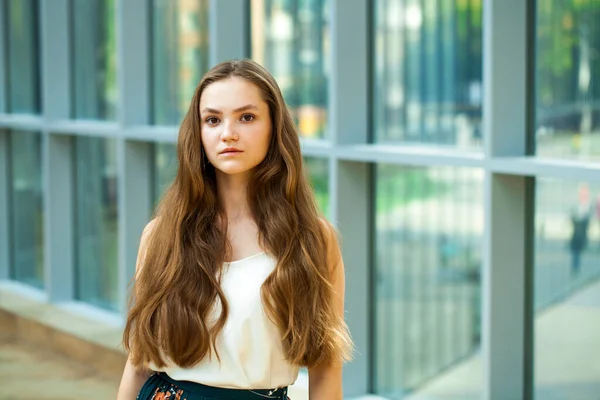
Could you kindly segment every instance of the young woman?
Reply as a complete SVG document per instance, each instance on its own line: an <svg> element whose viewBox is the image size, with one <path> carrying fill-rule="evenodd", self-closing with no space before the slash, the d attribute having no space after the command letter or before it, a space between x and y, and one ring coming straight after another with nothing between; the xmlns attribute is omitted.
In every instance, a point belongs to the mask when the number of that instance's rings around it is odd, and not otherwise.
<svg viewBox="0 0 600 400"><path fill-rule="evenodd" d="M342 399L342 364L350 357L351 341L343 318L344 270L334 228L318 215L310 186L305 175L297 132L276 82L268 72L251 60L222 62L208 72L199 84L180 130L177 149L179 165L176 177L142 236L133 291L133 305L129 312L124 333L124 344L129 353L118 394L118 400L177 399L217 399L242 400L286 399L288 386L295 382L300 365L309 370L309 395L311 400Z"/></svg>

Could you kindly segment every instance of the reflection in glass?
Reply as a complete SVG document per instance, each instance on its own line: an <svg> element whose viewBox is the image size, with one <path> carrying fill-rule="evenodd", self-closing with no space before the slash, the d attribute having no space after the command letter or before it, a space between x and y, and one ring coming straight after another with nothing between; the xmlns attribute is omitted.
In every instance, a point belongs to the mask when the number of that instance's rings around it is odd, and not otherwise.
<svg viewBox="0 0 600 400"><path fill-rule="evenodd" d="M11 278L34 286L42 288L44 284L43 267L44 262L43 241L43 197L41 159L41 135L37 133L21 131L12 131L9 136L9 155L10 159L9 172L10 235L11 251Z"/></svg>
<svg viewBox="0 0 600 400"><path fill-rule="evenodd" d="M154 143L154 150L152 195L154 207L156 206L176 176L178 165L176 145L172 143Z"/></svg>
<svg viewBox="0 0 600 400"><path fill-rule="evenodd" d="M477 378L479 357L472 355L480 346L480 281L483 223L483 171L474 169L443 167L421 168L407 168L391 165L376 165L376 199L375 203L376 257L374 282L375 302L375 361L374 384L376 393L396 399L402 398L412 392L419 392L423 397L460 392L465 399L478 396L481 386ZM465 387L446 388L436 380L441 371L450 367L453 374L473 374L465 379Z"/></svg>
<svg viewBox="0 0 600 400"><path fill-rule="evenodd" d="M374 109L376 141L394 141L458 146L462 149L481 148L482 84L482 0L452 1L418 0L375 0L375 18Z"/></svg>
<svg viewBox="0 0 600 400"><path fill-rule="evenodd" d="M329 53L328 0L259 0L251 2L252 58L267 68L276 79L302 136L320 138L326 136L328 95L327 86L327 76L329 72L329 66L326 59Z"/></svg>
<svg viewBox="0 0 600 400"><path fill-rule="evenodd" d="M152 77L153 91L152 102L154 123L161 125L178 125L187 111L195 90L202 76L208 69L208 51L209 41L208 14L209 0L152 0Z"/></svg>
<svg viewBox="0 0 600 400"><path fill-rule="evenodd" d="M594 245L600 242L600 235L598 223L600 216L600 186L581 182L546 179L538 179L536 189L536 289L536 308L541 309L559 300L590 280L600 277L600 246Z"/></svg>
<svg viewBox="0 0 600 400"><path fill-rule="evenodd" d="M75 208L76 298L107 309L117 310L118 269L117 264L117 225L118 219L117 198L116 140L91 137L75 137Z"/></svg>
<svg viewBox="0 0 600 400"><path fill-rule="evenodd" d="M318 208L322 215L327 218L329 211L329 174L328 159L305 157L304 161L312 186Z"/></svg>
<svg viewBox="0 0 600 400"><path fill-rule="evenodd" d="M600 184L552 179L538 179L536 183L535 249L536 363L536 399L593 399L600 393L600 376L597 362L600 306Z"/></svg>
<svg viewBox="0 0 600 400"><path fill-rule="evenodd" d="M537 0L536 5L536 92L536 127L537 155L549 157L572 158L594 160L600 160L600 22L600 1L554 0Z"/></svg>
<svg viewBox="0 0 600 400"><path fill-rule="evenodd" d="M39 67L38 44L39 39L38 34L38 17L39 9L37 0L6 1L7 13L7 56L8 111L14 113L40 113L40 101L39 90L40 84Z"/></svg>
<svg viewBox="0 0 600 400"><path fill-rule="evenodd" d="M115 119L117 96L116 73L115 7L115 0L71 0L72 33L73 69L73 101L72 106L74 118L85 119Z"/></svg>

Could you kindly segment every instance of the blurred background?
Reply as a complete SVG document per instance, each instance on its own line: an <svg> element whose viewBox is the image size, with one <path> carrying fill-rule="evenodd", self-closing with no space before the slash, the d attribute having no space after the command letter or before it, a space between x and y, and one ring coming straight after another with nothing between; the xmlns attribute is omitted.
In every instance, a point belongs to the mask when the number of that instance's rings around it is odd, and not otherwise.
<svg viewBox="0 0 600 400"><path fill-rule="evenodd" d="M229 58L253 58L276 77L299 130L306 168L321 212L339 228L346 265L348 322L357 345L356 359L346 368L345 393L350 397L423 400L438 399L600 399L600 95L600 0L483 1L467 0L0 0L0 319L4 325L0 347L0 375L20 386L31 380L31 365L41 363L47 371L18 398L68 398L72 394L115 389L115 377L94 384L95 372L53 379L51 365L31 357L35 346L46 343L65 363L90 361L71 348L94 342L93 360L115 351L121 328L141 231L177 171L176 142L178 127L202 75L214 64ZM34 321L44 334L28 335L22 321ZM77 340L77 344L58 346L55 331ZM32 394L36 387L56 387L62 394ZM298 399L307 381L303 371L299 383Z"/></svg>

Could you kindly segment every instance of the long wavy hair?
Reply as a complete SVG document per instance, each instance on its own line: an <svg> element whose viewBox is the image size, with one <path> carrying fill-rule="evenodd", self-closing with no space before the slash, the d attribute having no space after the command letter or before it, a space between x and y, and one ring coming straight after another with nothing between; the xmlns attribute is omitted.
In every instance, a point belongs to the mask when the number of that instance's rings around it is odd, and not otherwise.
<svg viewBox="0 0 600 400"><path fill-rule="evenodd" d="M221 267L230 249L221 207L217 199L215 169L206 159L201 139L200 99L205 88L214 82L233 77L241 77L257 86L269 108L272 125L271 141L265 159L254 169L248 189L248 202L259 231L260 246L277 260L276 266L261 287L261 297L267 314L280 330L286 360L297 365L311 367L324 362L349 360L352 345L346 325L336 309L328 257L328 225L319 216L310 184L305 174L297 131L276 81L264 68L250 60L225 61L211 69L199 83L179 132L177 150L179 165L176 177L158 207L152 228L148 230L145 254L140 255L140 268L133 284L132 299L122 340L134 365L146 366L151 362L159 368L170 362L182 367L192 366L215 352L217 359L216 339L228 318L228 303L220 285Z"/></svg>

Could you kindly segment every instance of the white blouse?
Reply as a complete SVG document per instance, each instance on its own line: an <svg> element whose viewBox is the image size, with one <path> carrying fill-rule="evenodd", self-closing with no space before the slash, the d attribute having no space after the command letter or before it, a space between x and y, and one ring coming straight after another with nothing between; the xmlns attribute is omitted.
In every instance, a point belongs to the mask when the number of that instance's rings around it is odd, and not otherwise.
<svg viewBox="0 0 600 400"><path fill-rule="evenodd" d="M190 381L216 387L246 389L270 389L288 386L294 383L298 375L298 367L289 363L284 357L280 332L276 325L268 318L261 299L260 290L263 283L276 266L276 259L264 252L242 259L224 264L221 285L229 306L229 316L223 329L217 337L216 344L221 363L213 353L211 358L206 357L197 365L187 368L169 365L165 368L156 368L151 364L150 369L166 372L172 379Z"/></svg>

